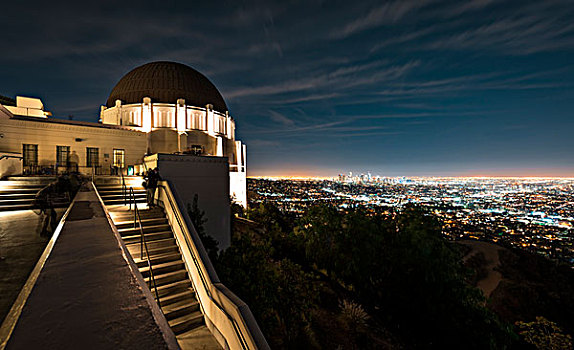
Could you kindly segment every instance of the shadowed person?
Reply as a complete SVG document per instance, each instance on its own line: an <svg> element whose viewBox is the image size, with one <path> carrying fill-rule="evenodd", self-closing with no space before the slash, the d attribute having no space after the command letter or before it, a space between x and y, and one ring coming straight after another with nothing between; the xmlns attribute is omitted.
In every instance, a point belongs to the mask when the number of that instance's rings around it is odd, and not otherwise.
<svg viewBox="0 0 574 350"><path fill-rule="evenodd" d="M159 170L156 168L148 171L144 177L145 181L143 186L146 188L147 200L148 207L154 207L154 199L155 193L158 183L161 179L159 174Z"/></svg>
<svg viewBox="0 0 574 350"><path fill-rule="evenodd" d="M42 222L43 220L42 227L40 234L42 236L46 236L49 234L48 227L50 227L52 235L54 233L57 226L57 216L56 211L54 207L53 198L56 193L56 184L50 184L42 189L38 192L35 198L35 202L36 206L40 209L40 215Z"/></svg>

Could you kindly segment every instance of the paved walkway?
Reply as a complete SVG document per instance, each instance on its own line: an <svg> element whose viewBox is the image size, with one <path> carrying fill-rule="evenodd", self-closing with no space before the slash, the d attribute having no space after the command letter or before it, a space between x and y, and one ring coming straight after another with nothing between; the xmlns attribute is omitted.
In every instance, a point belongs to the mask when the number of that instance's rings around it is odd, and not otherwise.
<svg viewBox="0 0 574 350"><path fill-rule="evenodd" d="M136 267L128 262L95 194L88 186L78 193L57 241L48 257L24 306L7 345L7 349L177 349L177 342L167 323L159 310L141 277L134 273Z"/></svg>
<svg viewBox="0 0 574 350"><path fill-rule="evenodd" d="M36 214L31 210L12 211L0 212L0 321L0 325L7 314L43 251L51 235L39 235L42 228L42 217ZM65 209L57 209L58 214L57 219L59 220Z"/></svg>

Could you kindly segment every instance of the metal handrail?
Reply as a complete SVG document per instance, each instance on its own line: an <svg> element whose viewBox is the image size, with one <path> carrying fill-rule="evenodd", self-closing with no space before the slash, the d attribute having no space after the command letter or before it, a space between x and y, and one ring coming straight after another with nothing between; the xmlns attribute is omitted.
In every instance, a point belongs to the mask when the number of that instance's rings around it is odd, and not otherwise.
<svg viewBox="0 0 574 350"><path fill-rule="evenodd" d="M122 183L122 195L124 199L124 205L127 205L127 188L124 177L122 172L120 172Z"/></svg>
<svg viewBox="0 0 574 350"><path fill-rule="evenodd" d="M152 285L155 293L156 301L161 309L161 305L157 287L153 270L149 256L147 241L144 234L140 213L135 199L135 193L133 187L129 187L130 203L130 210L132 201L134 205L134 230L139 223L140 237L140 259L143 259L144 249L149 270L150 280L150 284L149 289Z"/></svg>
<svg viewBox="0 0 574 350"><path fill-rule="evenodd" d="M224 308L213 296L210 289L202 270L198 261L198 257L195 256L195 254L191 254L193 260L201 279L201 282L209 297L220 311L232 322L235 332L240 340L243 349L248 349L249 347L246 340L239 327L236 320L228 314L228 313ZM165 196L168 200L171 207L174 208L173 212L174 212L178 225L182 228L186 227L182 221L185 221L180 216L179 210L174 210L179 208L178 206L172 202L171 198L167 194L166 189L164 185L157 185L165 191ZM188 246L194 245L194 243L189 241L187 235L184 235L184 237ZM158 194L158 200L159 198L159 192Z"/></svg>

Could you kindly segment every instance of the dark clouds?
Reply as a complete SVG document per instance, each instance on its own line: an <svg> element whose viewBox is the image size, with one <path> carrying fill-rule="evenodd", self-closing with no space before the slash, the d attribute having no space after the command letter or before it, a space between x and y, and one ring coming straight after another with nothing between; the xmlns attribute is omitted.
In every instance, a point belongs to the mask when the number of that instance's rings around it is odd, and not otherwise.
<svg viewBox="0 0 574 350"><path fill-rule="evenodd" d="M574 12L572 1L479 1L399 0L395 1L312 1L144 2L119 2L103 1L88 3L34 2L3 4L1 27L3 49L0 59L0 94L10 95L23 94L42 97L46 106L58 116L75 115L77 119L97 120L99 108L118 79L133 67L154 60L173 60L188 64L204 73L219 87L238 122L238 134L248 145L251 174L274 174L290 171L327 174L350 170L390 174L479 174L569 175L573 170L572 108L574 104L574 25L571 20Z"/></svg>

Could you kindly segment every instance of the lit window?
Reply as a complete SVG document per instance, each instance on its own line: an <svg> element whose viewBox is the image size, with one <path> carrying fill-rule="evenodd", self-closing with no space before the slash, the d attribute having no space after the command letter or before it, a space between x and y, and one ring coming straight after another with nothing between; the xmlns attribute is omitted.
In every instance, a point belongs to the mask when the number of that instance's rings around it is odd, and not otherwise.
<svg viewBox="0 0 574 350"><path fill-rule="evenodd" d="M125 167L125 150L123 149L114 149L113 152L113 163L114 167L123 168Z"/></svg>
<svg viewBox="0 0 574 350"><path fill-rule="evenodd" d="M203 153L203 147L200 145L192 145L190 149L191 153L191 154L199 156L200 155Z"/></svg>

